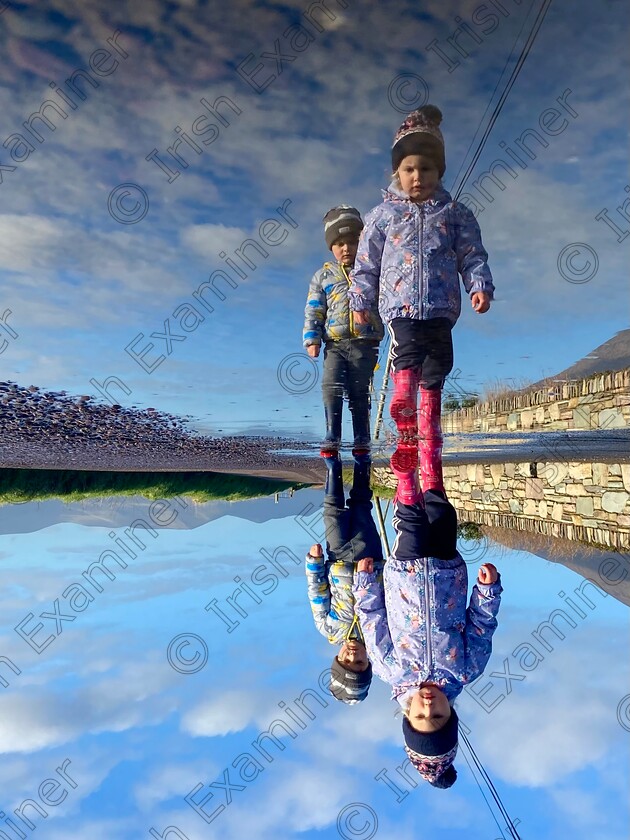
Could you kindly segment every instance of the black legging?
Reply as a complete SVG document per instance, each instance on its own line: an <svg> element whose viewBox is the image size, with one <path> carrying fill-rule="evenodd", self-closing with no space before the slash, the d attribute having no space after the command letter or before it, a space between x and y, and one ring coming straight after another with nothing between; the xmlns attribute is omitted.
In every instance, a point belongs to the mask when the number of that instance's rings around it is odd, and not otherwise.
<svg viewBox="0 0 630 840"><path fill-rule="evenodd" d="M420 502L413 505L406 505L396 502L393 523L397 535L392 554L400 561L411 561L423 557L433 557L446 560L454 559L457 551L457 515L455 509L440 491L427 490L424 494L424 508Z"/></svg>
<svg viewBox="0 0 630 840"><path fill-rule="evenodd" d="M452 369L453 365L452 324L445 318L437 318L426 320L418 320L406 318L396 318L389 323L388 328L391 339L391 354L393 370L416 369L420 374L420 384L427 389L442 389L445 379Z"/></svg>

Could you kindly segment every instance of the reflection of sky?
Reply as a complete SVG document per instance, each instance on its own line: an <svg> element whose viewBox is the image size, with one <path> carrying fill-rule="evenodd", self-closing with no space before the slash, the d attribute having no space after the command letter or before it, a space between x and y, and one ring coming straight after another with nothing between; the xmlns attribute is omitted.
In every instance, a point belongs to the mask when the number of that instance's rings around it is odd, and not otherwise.
<svg viewBox="0 0 630 840"><path fill-rule="evenodd" d="M62 84L115 32L126 55L110 75L102 76L65 120L51 112L56 131L39 126L44 139L22 163L13 162L4 147L0 162L17 168L3 172L0 247L4 308L17 335L3 352L1 378L79 393L95 393L90 378L121 377L133 394L113 390L114 399L124 404L151 405L200 418L202 429L320 429L319 388L305 395L289 395L279 385L276 371L281 358L301 350L302 315L308 279L327 256L320 227L324 211L338 202L354 203L364 212L378 203L386 178L391 138L403 115L387 102L388 85L399 73L419 73L444 113L447 160L446 186L451 188L519 33L517 55L539 7L505 0L491 32L487 14L473 28L478 41L460 33L459 44L470 53L452 73L437 53L424 48L435 39L453 57L457 53L445 40L456 28L455 15L467 22L480 15L477 2L399 2L394 13L383 4L328 4L334 15L302 53L291 52L282 32L301 20L302 2L245 4L64 2L49 0L42 4L12 3L4 7L0 95L5 141L46 99L58 96L48 84ZM619 172L625 152L623 45L622 3L580 3L553 4L491 134L472 181L509 148L565 91L578 115L543 148L531 141L535 158L513 179L499 170L505 189L485 183L495 200L484 199L480 220L496 282L498 299L490 314L479 320L466 305L454 339L462 387L474 388L495 377L534 378L559 371L627 325L626 307L619 307L625 262L614 231L593 217L604 207L622 231L628 223L615 209L626 197ZM140 333L139 352L169 316L173 333L183 334L172 314L213 271L226 266L219 252L229 255L288 199L298 226L250 271L196 330L173 342L171 355L149 376L123 349ZM172 183L146 156L155 148L164 158L179 126L190 135L196 117L219 96L229 97L241 110L202 153L187 149L187 166ZM107 213L107 197L117 184L138 183L151 199L147 217L133 226L118 224ZM599 255L599 272L591 283L567 283L558 275L557 258L562 248L572 242L587 242ZM251 53L250 69L278 38L281 51L294 55L263 93L257 93L234 69ZM145 363L152 364L167 345L157 337ZM263 81L278 70L269 57L256 78Z"/></svg>
<svg viewBox="0 0 630 840"><path fill-rule="evenodd" d="M315 715L294 738L284 737L285 748L269 764L251 746L274 719L292 723L285 709L300 710L294 701L307 688L317 689L317 678L330 662L333 650L314 629L306 597L301 557L312 541L295 520L312 491L278 503L262 502L273 519L256 523L239 517L239 504L230 506L230 514L187 530L167 528L112 581L104 582L104 591L38 656L10 630L29 612L49 611L65 589L111 541L106 527L87 527L66 521L35 532L3 536L0 651L22 669L0 693L1 809L10 813L68 758L68 774L79 784L58 807L47 807L46 837L137 838L174 824L189 838L335 838L337 814L349 803L365 803L379 815L378 838L414 838L422 828L448 838L465 836L487 840L500 836L460 750L457 786L444 793L421 783L401 802L376 776L382 769L406 791L412 788L395 772L404 760L399 729L387 687L375 678L367 702L348 708L329 699L327 709L310 702ZM458 702L460 714L472 731L470 737L523 837L625 838L629 819L623 805L628 778L627 736L616 719L617 704L627 691L627 610L609 596L561 640L552 639L553 651L489 714L467 693ZM483 558L498 563L505 588L493 653L485 675L503 671L506 656L512 673L521 673L511 652L563 603L557 592L574 593L581 581L575 573L530 554L494 548ZM222 781L224 768L246 789L233 792L231 803L209 826L182 801L195 784ZM166 648L173 636L194 632L208 644L209 662L197 675L177 674L166 662ZM271 553L281 545L293 552L299 564L283 563L289 573L267 597L252 582L252 568L263 561L261 547ZM248 615L232 633L205 605L214 597L229 612L225 598L233 592L237 575L262 597L262 604L239 598ZM230 765L244 752L258 758L265 770L245 785ZM225 802L223 791L216 787L207 812ZM127 522L142 513L134 500L122 519ZM494 677L494 696L505 684ZM354 819L358 828L365 822L365 814Z"/></svg>

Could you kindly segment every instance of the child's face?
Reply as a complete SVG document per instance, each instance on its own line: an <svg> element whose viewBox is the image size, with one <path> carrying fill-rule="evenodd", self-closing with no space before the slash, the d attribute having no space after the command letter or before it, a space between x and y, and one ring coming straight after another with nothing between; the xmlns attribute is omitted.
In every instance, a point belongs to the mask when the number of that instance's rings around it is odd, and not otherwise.
<svg viewBox="0 0 630 840"><path fill-rule="evenodd" d="M425 683L413 697L408 712L408 719L412 728L422 733L428 733L436 731L442 728L451 716L451 709L447 698L441 689L434 685Z"/></svg>
<svg viewBox="0 0 630 840"><path fill-rule="evenodd" d="M432 196L439 182L439 172L433 160L421 155L409 155L403 159L397 171L402 191L408 194L413 202L422 202Z"/></svg>
<svg viewBox="0 0 630 840"><path fill-rule="evenodd" d="M364 644L356 640L349 640L342 645L337 656L338 661L349 670L357 673L365 671L368 667L369 663L365 646Z"/></svg>
<svg viewBox="0 0 630 840"><path fill-rule="evenodd" d="M333 255L337 261L346 267L353 266L357 252L359 239L356 237L342 237L333 243L332 248Z"/></svg>

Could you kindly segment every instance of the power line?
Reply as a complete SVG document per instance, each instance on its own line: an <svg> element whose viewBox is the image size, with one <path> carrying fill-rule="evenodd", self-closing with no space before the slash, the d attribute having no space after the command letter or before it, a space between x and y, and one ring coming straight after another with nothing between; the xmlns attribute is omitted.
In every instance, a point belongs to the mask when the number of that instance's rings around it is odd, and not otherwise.
<svg viewBox="0 0 630 840"><path fill-rule="evenodd" d="M499 809L502 816L506 822L506 826L513 840L521 840L520 836L504 805L489 775L474 750L464 730L460 726L460 735L470 754L472 759L479 771ZM465 758L471 769L484 798L499 829L501 828L484 793L471 765L466 756Z"/></svg>
<svg viewBox="0 0 630 840"><path fill-rule="evenodd" d="M487 805L491 815L495 822L499 831L503 836L503 831L500 824L497 819L488 800L471 764L467 756L464 753L464 757L478 786L482 796L485 801Z"/></svg>
<svg viewBox="0 0 630 840"><path fill-rule="evenodd" d="M484 112L472 138L460 165L458 172L453 181L453 190L455 186L471 150L474 144L480 129L488 112L507 69L514 54L518 43L520 41L528 19L537 0L532 0L532 3L523 21L520 29L509 54Z"/></svg>
<svg viewBox="0 0 630 840"><path fill-rule="evenodd" d="M468 178L472 172L482 152L488 137L516 80L527 58L551 4L552 0L543 0L531 30L515 66L494 110L476 151L455 193L455 201L459 197ZM492 101L514 51L514 46L493 93L490 102ZM516 40L515 45L520 38L525 22ZM482 118L481 124L490 105L489 103ZM478 127L475 137L479 131Z"/></svg>

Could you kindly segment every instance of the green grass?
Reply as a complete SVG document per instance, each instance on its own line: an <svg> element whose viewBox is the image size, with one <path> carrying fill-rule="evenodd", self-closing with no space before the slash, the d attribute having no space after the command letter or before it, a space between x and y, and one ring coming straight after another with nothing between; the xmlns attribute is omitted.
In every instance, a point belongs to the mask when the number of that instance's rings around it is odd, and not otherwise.
<svg viewBox="0 0 630 840"><path fill-rule="evenodd" d="M57 498L69 502L98 497L139 495L151 500L176 496L186 496L197 502L216 500L242 500L267 496L293 487L298 489L307 485L272 479L211 472L113 472L64 470L0 469L0 504L13 504Z"/></svg>

